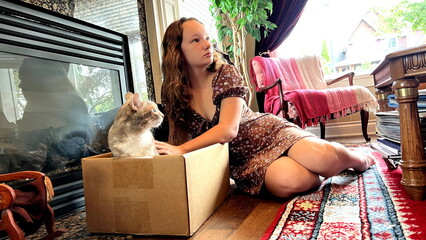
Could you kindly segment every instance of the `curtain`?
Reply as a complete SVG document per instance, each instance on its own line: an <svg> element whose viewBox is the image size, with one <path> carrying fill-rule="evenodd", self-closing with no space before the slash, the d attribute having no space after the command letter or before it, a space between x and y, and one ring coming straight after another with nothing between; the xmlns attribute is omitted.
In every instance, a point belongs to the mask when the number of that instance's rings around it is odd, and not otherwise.
<svg viewBox="0 0 426 240"><path fill-rule="evenodd" d="M257 55L260 53L269 51L271 52L278 48L285 39L286 39L293 29L300 17L306 4L307 0L273 0L273 11L271 15L268 20L276 24L277 28L270 32L267 37L262 38L259 42L256 42L255 55Z"/></svg>

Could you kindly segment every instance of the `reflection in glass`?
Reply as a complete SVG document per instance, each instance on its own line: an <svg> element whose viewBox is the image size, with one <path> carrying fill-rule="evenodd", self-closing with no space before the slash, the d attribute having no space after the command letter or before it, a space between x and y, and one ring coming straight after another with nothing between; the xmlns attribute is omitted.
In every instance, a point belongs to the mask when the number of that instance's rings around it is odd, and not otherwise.
<svg viewBox="0 0 426 240"><path fill-rule="evenodd" d="M0 65L0 173L28 170L42 171L48 175L81 167L81 158L108 151L106 138L109 127L112 123L116 110L121 104L121 98L118 71L78 64L54 61L37 58L29 58L17 55L0 54L1 58Z"/></svg>

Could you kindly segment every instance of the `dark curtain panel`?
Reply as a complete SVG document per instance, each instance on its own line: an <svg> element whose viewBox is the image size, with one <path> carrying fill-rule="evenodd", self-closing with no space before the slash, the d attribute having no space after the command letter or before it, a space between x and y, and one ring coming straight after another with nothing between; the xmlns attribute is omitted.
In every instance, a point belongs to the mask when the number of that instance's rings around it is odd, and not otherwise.
<svg viewBox="0 0 426 240"><path fill-rule="evenodd" d="M262 38L260 42L256 42L255 55L258 55L260 52L273 51L280 46L282 42L286 39L293 29L299 19L306 4L307 0L273 0L273 12L268 20L276 24L277 28L270 32L266 38Z"/></svg>

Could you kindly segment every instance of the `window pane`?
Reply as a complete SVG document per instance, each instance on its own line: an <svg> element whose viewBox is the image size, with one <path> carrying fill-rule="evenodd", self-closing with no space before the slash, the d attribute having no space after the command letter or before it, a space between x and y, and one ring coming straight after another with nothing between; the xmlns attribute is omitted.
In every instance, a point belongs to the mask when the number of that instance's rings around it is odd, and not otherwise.
<svg viewBox="0 0 426 240"><path fill-rule="evenodd" d="M75 8L74 17L81 20L127 35L129 42L129 46L131 65L135 91L139 93L144 99L148 99L146 79L143 57L143 50L140 30L137 0L94 0L90 1L84 0L75 0Z"/></svg>
<svg viewBox="0 0 426 240"><path fill-rule="evenodd" d="M210 40L218 42L218 37L217 30L215 25L215 21L209 9L210 4L210 0L187 0L180 2L179 7L180 17L194 17L203 23L207 30L210 35Z"/></svg>

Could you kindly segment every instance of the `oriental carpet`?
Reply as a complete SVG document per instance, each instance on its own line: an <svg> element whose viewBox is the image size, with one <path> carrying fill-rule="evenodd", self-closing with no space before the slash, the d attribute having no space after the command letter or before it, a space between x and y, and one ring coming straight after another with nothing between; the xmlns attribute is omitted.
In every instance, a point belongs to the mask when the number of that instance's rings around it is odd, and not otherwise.
<svg viewBox="0 0 426 240"><path fill-rule="evenodd" d="M356 151L362 151L372 154L375 158L376 164L362 174L354 171L346 171L325 181L320 190L310 194L294 198L285 203L279 210L276 217L263 236L261 240L290 239L400 239L426 239L426 201L416 201L410 199L400 183L401 175L401 169L389 170L379 154L368 147L358 147Z"/></svg>

